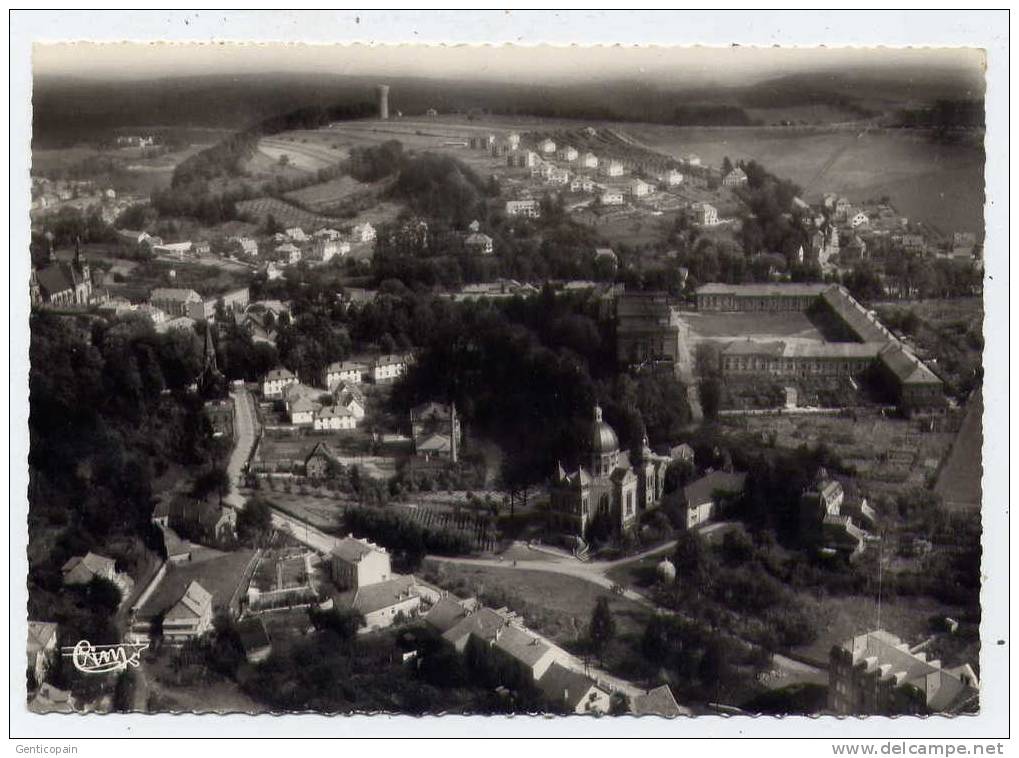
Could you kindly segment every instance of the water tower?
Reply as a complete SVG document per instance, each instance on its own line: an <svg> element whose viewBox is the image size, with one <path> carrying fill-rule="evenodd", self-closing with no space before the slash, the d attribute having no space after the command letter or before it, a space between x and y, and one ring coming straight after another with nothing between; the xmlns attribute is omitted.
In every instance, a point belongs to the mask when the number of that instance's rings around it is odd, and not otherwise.
<svg viewBox="0 0 1019 758"><path fill-rule="evenodd" d="M379 118L383 120L388 120L389 116L389 106L388 102L389 90L389 85L376 85L379 114Z"/></svg>

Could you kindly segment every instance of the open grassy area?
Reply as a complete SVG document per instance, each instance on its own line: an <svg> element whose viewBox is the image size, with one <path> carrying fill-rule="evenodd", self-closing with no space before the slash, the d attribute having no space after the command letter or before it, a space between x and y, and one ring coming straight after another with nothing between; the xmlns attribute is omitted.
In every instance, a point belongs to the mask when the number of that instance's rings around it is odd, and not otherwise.
<svg viewBox="0 0 1019 758"><path fill-rule="evenodd" d="M427 580L462 597L475 596L486 598L489 605L505 605L523 616L525 623L560 644L571 644L584 633L598 597L607 597L616 622L617 632L621 638L641 634L648 617L648 611L633 601L618 596L603 588L579 578L541 571L493 568L426 561L423 577Z"/></svg>
<svg viewBox="0 0 1019 758"><path fill-rule="evenodd" d="M952 445L950 453L938 475L935 490L943 499L945 504L949 509L979 511L982 500L982 484L983 468L982 455L983 441L982 424L984 407L981 390L977 390L971 398L961 427Z"/></svg>
<svg viewBox="0 0 1019 758"><path fill-rule="evenodd" d="M684 311L678 314L678 318L689 331L691 340L730 340L742 338L752 338L758 340L791 340L809 342L825 342L824 337L805 312L704 312Z"/></svg>
<svg viewBox="0 0 1019 758"><path fill-rule="evenodd" d="M934 615L958 618L963 613L962 609L946 605L928 597L886 597L882 600L879 617L876 597L854 596L828 596L819 599L801 592L803 606L809 608L818 632L817 639L810 644L796 648L795 652L821 665L826 665L832 646L863 632L878 628L884 629L898 636L910 644L917 644L930 636L929 619Z"/></svg>

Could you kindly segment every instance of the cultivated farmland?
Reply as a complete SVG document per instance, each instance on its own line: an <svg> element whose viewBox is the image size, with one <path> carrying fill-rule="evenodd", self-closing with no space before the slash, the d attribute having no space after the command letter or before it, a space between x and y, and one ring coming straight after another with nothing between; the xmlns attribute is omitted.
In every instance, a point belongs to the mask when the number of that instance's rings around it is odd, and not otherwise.
<svg viewBox="0 0 1019 758"><path fill-rule="evenodd" d="M261 224L271 215L281 224L285 227L298 226L307 231L311 231L329 226L335 223L332 219L309 212L278 199L266 197L238 202L237 207L240 212Z"/></svg>

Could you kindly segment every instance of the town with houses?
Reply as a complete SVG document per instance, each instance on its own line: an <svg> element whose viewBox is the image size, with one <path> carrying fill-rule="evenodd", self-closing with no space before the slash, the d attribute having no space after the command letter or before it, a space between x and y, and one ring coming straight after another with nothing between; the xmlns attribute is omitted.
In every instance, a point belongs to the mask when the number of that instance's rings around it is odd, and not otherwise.
<svg viewBox="0 0 1019 758"><path fill-rule="evenodd" d="M191 211L174 211L164 193L213 192L180 172L215 146L177 166L172 189L133 195L93 179L32 178L32 453L28 705L33 711L249 711L535 713L685 717L707 714L925 715L974 713L979 703L979 510L981 333L982 233L904 217L893 199L794 186L757 161L654 150L619 124L505 119L389 107L399 91L379 86L372 113L258 136L242 181L279 175L280 187L244 199L203 197ZM77 675L60 651L86 632L93 641L145 645L141 666L100 681ZM118 133L111 151L152 149L159 133ZM293 176L308 165L335 172L299 187ZM317 165L331 139L344 147ZM308 199L337 187L335 203ZM214 201L234 209L214 219Z"/></svg>

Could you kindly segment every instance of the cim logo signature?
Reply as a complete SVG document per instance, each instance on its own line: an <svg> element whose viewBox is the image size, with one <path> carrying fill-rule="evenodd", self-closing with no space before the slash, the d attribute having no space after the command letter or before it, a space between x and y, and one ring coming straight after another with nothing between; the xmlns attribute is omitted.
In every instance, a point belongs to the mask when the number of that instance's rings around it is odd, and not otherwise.
<svg viewBox="0 0 1019 758"><path fill-rule="evenodd" d="M115 645L93 645L87 640L82 640L72 647L64 647L61 654L65 657L70 657L75 668L83 673L100 674L126 670L128 666L135 667L140 666L140 654L149 647L149 643L123 643Z"/></svg>

